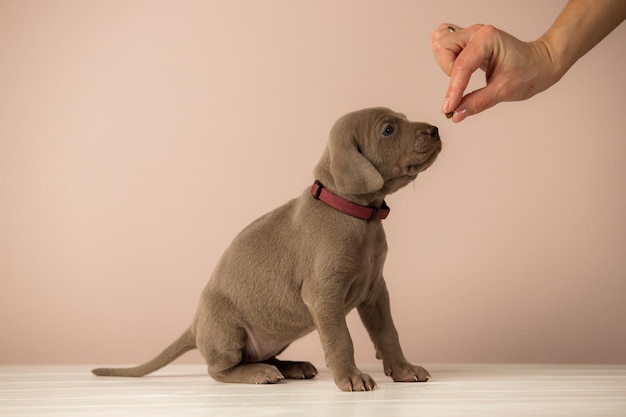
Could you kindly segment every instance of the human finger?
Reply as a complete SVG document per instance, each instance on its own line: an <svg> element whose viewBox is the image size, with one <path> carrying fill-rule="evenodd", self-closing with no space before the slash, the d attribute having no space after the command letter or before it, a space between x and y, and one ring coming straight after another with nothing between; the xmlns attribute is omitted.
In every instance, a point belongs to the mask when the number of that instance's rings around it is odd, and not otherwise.
<svg viewBox="0 0 626 417"><path fill-rule="evenodd" d="M487 42L474 41L474 38L471 38L461 52L457 56L451 69L449 85L445 96L444 103L441 109L442 113L448 113L456 109L459 104L468 85L472 75L476 70L480 69L489 58L493 47Z"/></svg>
<svg viewBox="0 0 626 417"><path fill-rule="evenodd" d="M498 97L497 88L494 84L487 84L486 86L471 92L462 97L462 98L451 117L452 121L456 123L460 122L470 116L477 114L494 106L503 100Z"/></svg>
<svg viewBox="0 0 626 417"><path fill-rule="evenodd" d="M452 35L460 32L464 29L457 25L449 23L442 23L436 30L432 32L432 49L436 62L444 72L449 76L451 72L454 61L463 48L463 44L459 42L460 38L454 39Z"/></svg>

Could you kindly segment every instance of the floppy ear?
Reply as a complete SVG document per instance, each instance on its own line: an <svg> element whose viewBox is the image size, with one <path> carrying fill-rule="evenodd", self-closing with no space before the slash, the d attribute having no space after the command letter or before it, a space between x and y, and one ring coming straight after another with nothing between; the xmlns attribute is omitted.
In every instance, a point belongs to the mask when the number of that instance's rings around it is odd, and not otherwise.
<svg viewBox="0 0 626 417"><path fill-rule="evenodd" d="M346 132L346 129L337 129L331 132L331 137L329 143L329 149L330 163L329 169L334 181L339 192L349 194L363 194L375 192L383 188L384 181L382 176L374 166L360 151L356 138L352 132Z"/></svg>

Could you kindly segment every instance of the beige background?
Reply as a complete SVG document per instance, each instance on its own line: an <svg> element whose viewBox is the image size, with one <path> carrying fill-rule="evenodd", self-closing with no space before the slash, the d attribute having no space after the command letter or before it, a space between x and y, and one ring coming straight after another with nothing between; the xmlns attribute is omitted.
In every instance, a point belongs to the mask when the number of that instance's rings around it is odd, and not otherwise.
<svg viewBox="0 0 626 417"><path fill-rule="evenodd" d="M393 211L385 223L390 249L386 270L395 318L407 356L415 362L561 362L626 363L626 124L625 109L626 26L622 25L574 67L557 86L527 102L505 104L456 126L438 113L448 81L431 56L430 33L442 20L464 25L480 22L497 25L527 41L541 35L564 5L564 1L316 1L45 1L0 0L0 362L5 364L84 363L136 363L156 354L189 324L200 292L224 248L247 223L308 188L331 125L340 114L363 107L384 105L406 113L410 118L439 124L445 147L436 164L413 184L387 199ZM283 357L307 359L323 366L323 355L316 333L294 344ZM359 363L375 362L372 346L355 313L348 316ZM181 360L196 363L202 359L194 352Z"/></svg>

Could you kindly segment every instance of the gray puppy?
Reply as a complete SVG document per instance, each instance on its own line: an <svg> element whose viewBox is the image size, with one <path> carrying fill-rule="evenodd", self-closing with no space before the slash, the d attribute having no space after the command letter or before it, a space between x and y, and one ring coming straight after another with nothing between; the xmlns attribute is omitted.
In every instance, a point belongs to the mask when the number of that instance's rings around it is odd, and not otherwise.
<svg viewBox="0 0 626 417"><path fill-rule="evenodd" d="M245 383L276 383L285 378L295 379L312 378L318 373L311 363L281 361L276 358L289 344L316 329L319 333L327 364L338 387L345 391L368 391L376 388L375 381L356 367L352 342L345 319L346 314L356 307L375 347L377 359L382 359L385 373L396 381L426 381L431 377L423 367L410 364L403 355L390 311L389 296L382 274L387 247L382 221L390 211L384 201L385 196L408 184L434 162L442 147L437 128L425 123L411 122L403 115L382 107L356 111L343 116L333 126L327 146L314 172L317 181L299 197L257 219L242 231L226 250L202 293L197 312L189 328L157 357L134 368L96 368L92 373L102 376L142 376L161 368L191 349L198 348L207 363L209 374L218 381Z"/></svg>

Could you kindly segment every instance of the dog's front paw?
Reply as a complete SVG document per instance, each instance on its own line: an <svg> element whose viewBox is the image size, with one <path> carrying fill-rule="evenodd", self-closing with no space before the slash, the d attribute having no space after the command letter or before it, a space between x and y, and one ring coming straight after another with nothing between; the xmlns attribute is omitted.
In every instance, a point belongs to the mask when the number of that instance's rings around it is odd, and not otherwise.
<svg viewBox="0 0 626 417"><path fill-rule="evenodd" d="M370 375L361 373L358 369L348 375L337 378L335 378L335 382L339 389L343 391L349 392L368 391L372 391L376 389L377 385Z"/></svg>
<svg viewBox="0 0 626 417"><path fill-rule="evenodd" d="M385 367L385 374L390 377L396 382L424 382L428 381L431 377L429 373L422 367L417 365L413 365L407 362L407 363L397 365L393 366Z"/></svg>

